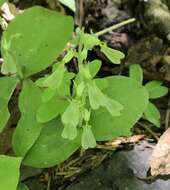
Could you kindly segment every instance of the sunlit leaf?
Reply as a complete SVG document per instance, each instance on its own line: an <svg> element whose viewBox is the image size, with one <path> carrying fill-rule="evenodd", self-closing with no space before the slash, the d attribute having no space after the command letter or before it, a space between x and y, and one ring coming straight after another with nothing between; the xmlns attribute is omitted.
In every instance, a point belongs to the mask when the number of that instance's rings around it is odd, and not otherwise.
<svg viewBox="0 0 170 190"><path fill-rule="evenodd" d="M23 86L23 88L20 94L19 99L19 108L21 112L21 117L15 130L13 136L12 142L13 148L17 156L24 156L29 150L35 142L40 134L42 128L42 124L37 122L36 117L36 113L41 103L41 90L30 80L25 80Z"/></svg>
<svg viewBox="0 0 170 190"><path fill-rule="evenodd" d="M2 155L0 155L0 189L3 190L16 190L17 188L18 183L19 179L19 170L22 159L22 158L17 157L13 157Z"/></svg>

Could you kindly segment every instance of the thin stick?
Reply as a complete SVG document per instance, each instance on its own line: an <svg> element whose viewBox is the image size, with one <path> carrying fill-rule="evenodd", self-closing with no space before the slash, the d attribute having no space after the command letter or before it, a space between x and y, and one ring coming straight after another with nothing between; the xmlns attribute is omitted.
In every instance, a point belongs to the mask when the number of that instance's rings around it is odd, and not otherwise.
<svg viewBox="0 0 170 190"><path fill-rule="evenodd" d="M104 29L94 34L97 36L99 36L111 31L119 28L128 24L135 22L137 20L135 18L131 18L131 19L126 20L112 26Z"/></svg>
<svg viewBox="0 0 170 190"><path fill-rule="evenodd" d="M170 116L170 96L169 98L166 112L165 121L165 130L167 130L169 126Z"/></svg>
<svg viewBox="0 0 170 190"><path fill-rule="evenodd" d="M140 122L136 123L138 124L145 129L146 129L158 142L159 138L156 133L155 133L146 125Z"/></svg>

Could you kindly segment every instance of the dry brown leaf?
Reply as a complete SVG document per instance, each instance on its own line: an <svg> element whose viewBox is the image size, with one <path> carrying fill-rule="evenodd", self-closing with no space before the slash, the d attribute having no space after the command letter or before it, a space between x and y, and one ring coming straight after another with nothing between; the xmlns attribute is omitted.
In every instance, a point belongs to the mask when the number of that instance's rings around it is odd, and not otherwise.
<svg viewBox="0 0 170 190"><path fill-rule="evenodd" d="M106 149L111 150L117 148L122 144L135 143L139 142L140 140L144 139L145 135L133 135L135 136L127 137L119 137L115 138L110 141L107 142L102 145L101 144L99 145L98 143L97 148L103 149Z"/></svg>
<svg viewBox="0 0 170 190"><path fill-rule="evenodd" d="M151 160L150 158L151 174L152 176L163 175L169 175L170 173L170 128L168 128L163 134L160 138L157 144L152 153Z"/></svg>

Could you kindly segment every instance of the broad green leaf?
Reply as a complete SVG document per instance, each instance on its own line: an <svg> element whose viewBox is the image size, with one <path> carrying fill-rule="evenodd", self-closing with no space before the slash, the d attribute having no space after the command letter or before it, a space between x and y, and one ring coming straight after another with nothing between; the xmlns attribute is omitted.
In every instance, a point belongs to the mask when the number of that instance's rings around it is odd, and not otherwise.
<svg viewBox="0 0 170 190"><path fill-rule="evenodd" d="M48 67L56 58L59 55L66 45L71 36L73 29L73 20L71 17L65 16L59 13L37 6L28 9L24 11L24 13L16 17L8 26L7 30L3 34L2 40L6 40L7 44L11 44L9 46L8 52L12 53L14 59L17 67L17 72L19 69L23 76L27 77L40 71ZM4 47L2 47L2 53L4 60L7 59L6 51ZM24 23L24 28L22 24L22 23Z"/></svg>
<svg viewBox="0 0 170 190"><path fill-rule="evenodd" d="M55 96L48 101L41 104L37 111L36 117L38 122L43 123L47 122L53 119L64 112L68 105L68 101L64 99L62 99L58 97Z"/></svg>
<svg viewBox="0 0 170 190"><path fill-rule="evenodd" d="M2 155L0 155L0 189L3 190L16 190L17 188L18 183L19 179L19 170L22 159L23 158L17 157L13 157Z"/></svg>
<svg viewBox="0 0 170 190"><path fill-rule="evenodd" d="M62 162L67 159L81 146L81 139L80 130L79 132L76 138L77 139L72 140L64 139L61 135L63 128L60 119L57 119L45 124L38 139L32 148L26 156L24 160L24 164L27 165L38 168L42 168L51 167L61 163Z"/></svg>
<svg viewBox="0 0 170 190"><path fill-rule="evenodd" d="M0 133L1 133L6 125L7 122L10 116L10 114L8 110L8 105L9 99L10 99L13 92L17 84L18 80L16 78L12 77L1 77L0 80L0 86L1 90L0 97Z"/></svg>
<svg viewBox="0 0 170 190"><path fill-rule="evenodd" d="M58 64L58 66L56 70L49 76L47 78L44 82L43 85L46 87L48 87L52 89L56 89L60 87L61 84L64 77L64 74L66 70L64 65L60 64Z"/></svg>
<svg viewBox="0 0 170 190"><path fill-rule="evenodd" d="M121 63L121 59L125 58L124 57L124 54L123 53L119 51L108 47L104 44L105 45L101 45L101 52L105 54L108 59L114 64L120 64Z"/></svg>
<svg viewBox="0 0 170 190"><path fill-rule="evenodd" d="M93 60L93 61L89 63L89 67L90 73L93 79L94 76L95 77L98 72L99 71L102 64L100 60Z"/></svg>
<svg viewBox="0 0 170 190"><path fill-rule="evenodd" d="M141 84L142 84L143 80L143 71L140 65L138 64L134 64L130 66L130 71L129 75L130 73L130 78L132 78L136 80Z"/></svg>
<svg viewBox="0 0 170 190"><path fill-rule="evenodd" d="M82 147L85 149L91 148L95 148L96 146L96 142L95 138L91 129L91 126L87 125L85 125L84 127L83 125L83 130L81 140Z"/></svg>
<svg viewBox="0 0 170 190"><path fill-rule="evenodd" d="M75 0L59 0L59 2L60 2L64 5L68 7L74 12L76 11L76 7Z"/></svg>
<svg viewBox="0 0 170 190"><path fill-rule="evenodd" d="M18 185L18 186L17 190L29 190L29 189L25 184L21 183Z"/></svg>
<svg viewBox="0 0 170 190"><path fill-rule="evenodd" d="M168 88L160 85L162 85L162 82L160 81L150 81L152 82L148 82L145 86L149 93L149 97L150 99L154 99L159 98L167 94L168 92Z"/></svg>
<svg viewBox="0 0 170 190"><path fill-rule="evenodd" d="M144 115L146 119L155 125L155 126L160 127L161 123L160 120L161 118L159 110L157 109L155 105L150 102L149 103L145 111L144 110Z"/></svg>
<svg viewBox="0 0 170 190"><path fill-rule="evenodd" d="M117 101L123 105L123 109L120 116L114 117L111 116L106 109L102 108L99 109L92 112L90 124L92 125L92 130L95 137L97 141L105 140L109 140L113 138L114 137L122 136L126 136L131 134L130 130L137 121L143 114L148 104L148 93L145 87L142 87L138 82L133 79L121 76L116 76L112 77L108 77L102 80L107 80L107 81L109 85L108 86L104 91L108 96L109 97Z"/></svg>
<svg viewBox="0 0 170 190"><path fill-rule="evenodd" d="M33 145L39 136L42 128L42 124L37 122L36 118L36 114L39 107L41 103L41 90L30 80L25 80L23 84L23 88L20 94L19 99L19 108L21 112L21 117L15 130L13 135L12 144L14 150L17 156L21 156L24 157L25 155Z"/></svg>

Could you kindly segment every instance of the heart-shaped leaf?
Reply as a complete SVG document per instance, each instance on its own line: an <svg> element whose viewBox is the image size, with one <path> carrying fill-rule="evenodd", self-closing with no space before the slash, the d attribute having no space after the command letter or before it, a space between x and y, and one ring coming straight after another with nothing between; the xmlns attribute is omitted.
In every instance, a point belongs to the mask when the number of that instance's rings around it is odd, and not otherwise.
<svg viewBox="0 0 170 190"><path fill-rule="evenodd" d="M79 129L76 139L72 140L64 139L61 135L63 129L61 121L57 119L45 124L38 139L34 145L26 156L24 160L24 164L34 167L41 168L50 167L58 164L64 161L65 160L77 150L81 145L81 132Z"/></svg>
<svg viewBox="0 0 170 190"><path fill-rule="evenodd" d="M32 146L37 139L40 134L42 128L42 124L37 122L36 117L37 110L39 107L41 103L41 90L30 80L25 80L23 84L23 88L20 94L19 99L19 106L21 113L21 117L15 130L13 136L12 142L13 148L16 154L16 155L25 157L24 156Z"/></svg>
<svg viewBox="0 0 170 190"><path fill-rule="evenodd" d="M109 140L113 138L113 137L124 136L130 135L130 129L137 121L142 115L148 104L148 93L146 89L139 84L136 80L129 78L121 76L116 76L112 77L109 77L102 80L107 80L108 84L109 82L108 88L104 89L104 93L105 93L111 98L119 102L123 105L123 109L120 116L114 117L109 114L107 110L101 108L93 112L92 113L90 124L92 125L92 130L95 136L97 141L105 140ZM98 80L98 86L99 84L100 80L99 82Z"/></svg>
<svg viewBox="0 0 170 190"><path fill-rule="evenodd" d="M17 72L24 77L27 77L40 71L44 69L50 65L62 51L66 45L71 36L73 29L73 20L71 17L65 16L59 13L37 6L28 9L24 11L23 15L16 16L14 20L9 23L7 30L3 33L2 41L6 40L6 44L9 44L7 49L2 46L2 54L5 61L9 53L12 57L13 61L16 64ZM22 26L24 22L24 27Z"/></svg>

